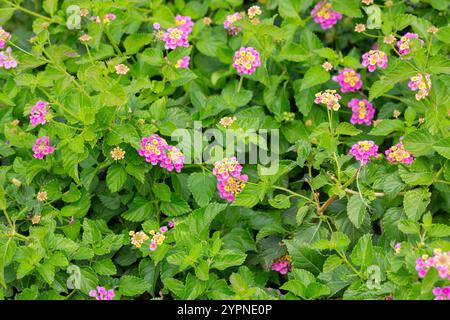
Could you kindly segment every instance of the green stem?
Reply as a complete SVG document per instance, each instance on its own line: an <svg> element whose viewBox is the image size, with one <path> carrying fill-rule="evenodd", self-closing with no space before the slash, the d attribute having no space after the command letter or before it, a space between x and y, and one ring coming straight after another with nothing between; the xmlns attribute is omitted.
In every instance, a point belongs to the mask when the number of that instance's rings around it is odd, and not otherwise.
<svg viewBox="0 0 450 320"><path fill-rule="evenodd" d="M237 90L237 93L239 93L242 86L243 80L243 75L241 75L240 78Z"/></svg>
<svg viewBox="0 0 450 320"><path fill-rule="evenodd" d="M88 54L88 55L91 65L94 65L94 63L89 47L87 43L85 42L84 41L85 48L86 46L86 50Z"/></svg>
<svg viewBox="0 0 450 320"><path fill-rule="evenodd" d="M14 8L18 10L22 11L30 15L46 20L50 22L55 22L52 18L44 16L35 12L25 8L19 5L6 0L2 0L3 2L8 4Z"/></svg>
<svg viewBox="0 0 450 320"><path fill-rule="evenodd" d="M298 193L292 191L286 188L278 186L273 186L274 189L281 190L291 194L291 195L299 197L304 199L311 203L314 203L315 205L315 202L309 198Z"/></svg>

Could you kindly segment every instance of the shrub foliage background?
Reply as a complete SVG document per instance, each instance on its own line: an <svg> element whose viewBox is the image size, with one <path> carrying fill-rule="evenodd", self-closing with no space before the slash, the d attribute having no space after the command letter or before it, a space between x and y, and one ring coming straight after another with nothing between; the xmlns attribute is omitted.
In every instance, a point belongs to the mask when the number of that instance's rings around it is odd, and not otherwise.
<svg viewBox="0 0 450 320"><path fill-rule="evenodd" d="M333 8L344 15L331 29L323 30L309 15L317 2L309 0L261 0L259 23L252 23L247 16L233 24L242 30L233 37L222 27L227 15L247 10L251 5L238 0L174 1L1 1L0 25L13 36L6 43L19 65L12 69L0 68L0 210L0 297L11 299L90 299L88 292L100 285L115 290L115 299L325 299L433 299L432 289L450 284L433 268L420 280L415 263L424 253L432 257L434 248L449 252L450 166L448 48L450 29L446 18L449 1L377 1L370 7L357 0L333 0ZM138 153L141 138L156 132L167 140L176 128L193 128L193 120L202 120L203 126L221 128L218 121L225 116L236 116L232 128L280 129L281 166L274 176L262 176L260 166L242 164L250 182L231 204L219 197L211 164L187 165L179 173L148 164ZM341 108L329 121L326 106L313 104L317 92L340 87L331 77L344 67L356 69L364 83L359 91L342 93ZM163 29L174 27L176 14L189 15L195 22L186 46L167 51L152 24L157 21ZM242 87L237 93L240 78L233 66L233 53L243 46L257 49L262 61L254 74L243 78ZM352 98L367 99L374 104L376 125L351 125L348 103ZM175 226L165 233L167 239L152 252L147 239L139 249L131 244L129 232L156 230L174 220ZM349 153L350 147L360 140L373 140L379 147L380 156L362 167ZM388 55L388 67L371 73L361 65L361 56L375 45ZM415 159L410 166L388 162L383 152L400 140ZM419 73L430 75L432 86L428 96L418 101L408 85L409 78ZM416 33L423 42L416 41L409 58L400 58L394 49L399 38L408 32ZM46 125L30 126L29 112L39 99L51 105ZM48 135L56 150L42 159L34 159L32 148L37 138ZM80 29L67 29L68 7L74 4L89 10L89 16L81 18ZM293 268L286 276L270 269L273 262L288 253ZM114 21L97 23L88 17L110 14L116 15ZM126 152L123 160L112 160L111 151L118 146ZM177 61L189 54L189 68L175 68ZM117 64L125 64L131 70L123 76L114 72ZM353 31L358 23L367 25L364 32ZM326 60L334 67L330 72L321 67ZM93 38L85 43L78 38L86 33ZM391 45L384 40L392 34L397 38ZM40 201L37 193L46 191L46 199Z"/></svg>

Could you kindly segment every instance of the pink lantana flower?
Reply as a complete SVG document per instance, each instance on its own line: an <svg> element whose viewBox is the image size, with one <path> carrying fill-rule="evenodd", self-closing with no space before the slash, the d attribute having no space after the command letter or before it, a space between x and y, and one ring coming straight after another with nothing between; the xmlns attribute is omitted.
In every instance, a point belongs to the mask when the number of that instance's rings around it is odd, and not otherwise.
<svg viewBox="0 0 450 320"><path fill-rule="evenodd" d="M35 142L35 144L32 149L34 153L34 157L39 159L43 159L43 157L54 152L56 150L55 147L51 146L49 141L49 137L47 136L43 136L42 138L38 138Z"/></svg>
<svg viewBox="0 0 450 320"><path fill-rule="evenodd" d="M235 67L238 73L241 75L245 74L250 75L261 65L260 54L254 48L250 47L242 47L237 51L235 52L233 62L233 67Z"/></svg>
<svg viewBox="0 0 450 320"><path fill-rule="evenodd" d="M0 49L3 49L7 41L11 39L11 35L8 31L7 33L0 25Z"/></svg>
<svg viewBox="0 0 450 320"><path fill-rule="evenodd" d="M349 153L350 154L352 155L359 161L364 165L368 163L370 161L370 157L377 157L378 146L372 141L364 140L365 141L360 141L353 145Z"/></svg>
<svg viewBox="0 0 450 320"><path fill-rule="evenodd" d="M241 14L237 12L227 16L224 22L224 27L228 32L231 35L237 35L241 30L241 28L239 27L233 26L233 23L238 20L240 20L243 18Z"/></svg>
<svg viewBox="0 0 450 320"><path fill-rule="evenodd" d="M425 82L421 73L418 73L417 75L410 78L410 82L408 83L408 87L413 91L419 91L415 94L416 100L420 100L426 97L429 93L428 89L432 90L431 89L432 84L429 73L425 75L426 82Z"/></svg>
<svg viewBox="0 0 450 320"><path fill-rule="evenodd" d="M352 109L352 116L350 122L353 124L364 124L368 126L371 124L375 113L375 109L372 104L367 99L359 100L353 97L347 105Z"/></svg>
<svg viewBox="0 0 450 320"><path fill-rule="evenodd" d="M16 68L18 64L17 60L13 57L11 53L12 51L11 47L6 47L8 48L4 51L1 51L0 54L0 67L2 67L6 69L9 69Z"/></svg>
<svg viewBox="0 0 450 320"><path fill-rule="evenodd" d="M44 125L46 122L46 117L48 113L47 109L48 103L39 100L31 109L30 114L30 122L32 126L36 126L36 125L40 124Z"/></svg>
<svg viewBox="0 0 450 320"><path fill-rule="evenodd" d="M165 49L174 49L178 47L188 47L189 43L187 38L189 34L182 29L180 28L168 28L162 39L165 43Z"/></svg>
<svg viewBox="0 0 450 320"><path fill-rule="evenodd" d="M333 79L334 81L338 82L341 87L341 91L344 92L354 92L358 90L362 87L362 84L361 77L357 72L350 68L344 68L343 70L339 70L338 72L338 76L334 76Z"/></svg>
<svg viewBox="0 0 450 320"><path fill-rule="evenodd" d="M394 164L402 163L408 165L408 166L413 162L414 158L412 154L406 150L405 150L402 142L402 138L401 137L398 143L387 150L385 152L386 157L388 161Z"/></svg>
<svg viewBox="0 0 450 320"><path fill-rule="evenodd" d="M337 92L336 94L336 90L335 90L328 89L323 92L321 91L315 94L315 98L314 102L317 104L322 104L326 105L329 110L332 110L337 111L340 109L340 105L339 101L342 97Z"/></svg>
<svg viewBox="0 0 450 320"><path fill-rule="evenodd" d="M316 23L320 24L323 30L328 29L332 27L336 24L338 20L342 19L342 14L334 10L333 10L331 2L326 0L320 2L315 6L311 12L311 15Z"/></svg>
<svg viewBox="0 0 450 320"><path fill-rule="evenodd" d="M96 290L91 290L89 291L89 295L90 297L94 297L98 300L113 300L114 296L115 298L115 293L113 289L107 290L105 287L97 286Z"/></svg>
<svg viewBox="0 0 450 320"><path fill-rule="evenodd" d="M177 61L175 65L175 68L189 68L190 56L185 56Z"/></svg>
<svg viewBox="0 0 450 320"><path fill-rule="evenodd" d="M418 34L414 33L406 33L405 35L401 37L399 41L397 43L398 50L401 56L402 55L403 56L408 54L409 53L410 53L411 46L410 45L410 41L412 38L419 39L421 44L422 47L423 45L424 41L420 39L419 38Z"/></svg>
<svg viewBox="0 0 450 320"><path fill-rule="evenodd" d="M189 34L192 32L192 28L194 24L191 18L192 17L186 16L178 15L175 17L175 21L176 27L182 30L188 34Z"/></svg>
<svg viewBox="0 0 450 320"><path fill-rule="evenodd" d="M248 179L248 175L241 175L242 165L238 163L236 157L226 158L221 161L217 161L214 166L213 173L217 178L217 187L221 198L225 199L230 202L234 201L236 195L240 193L244 188Z"/></svg>
<svg viewBox="0 0 450 320"><path fill-rule="evenodd" d="M362 64L364 67L368 67L368 71L370 72L374 72L375 71L377 67L383 69L387 68L387 64L388 60L387 54L382 51L378 50L371 50L362 55Z"/></svg>

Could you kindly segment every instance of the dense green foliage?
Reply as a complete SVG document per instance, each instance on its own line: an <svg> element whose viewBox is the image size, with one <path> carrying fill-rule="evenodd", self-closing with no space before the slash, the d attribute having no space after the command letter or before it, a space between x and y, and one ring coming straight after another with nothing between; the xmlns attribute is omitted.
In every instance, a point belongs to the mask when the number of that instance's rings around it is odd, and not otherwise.
<svg viewBox="0 0 450 320"><path fill-rule="evenodd" d="M13 36L6 42L18 64L16 68L0 70L0 299L92 299L87 293L99 285L116 291L115 299L389 299L433 299L432 289L450 284L432 268L422 280L414 266L422 254L433 255L433 249L450 250L450 197L449 72L448 47L450 32L447 19L448 1L375 1L370 10L359 0L333 0L333 7L344 16L331 29L323 30L309 15L318 0L269 0L244 4L242 0L170 1L118 0L92 1L58 0L30 1L0 0L0 26ZM241 163L249 182L232 203L220 198L212 170L215 163L185 164L180 173L152 165L137 153L142 137L156 133L174 145L170 138L175 129L185 128L193 134L194 121L202 121L203 128L225 129L218 122L225 116L237 117L231 129L279 129L280 166L274 175L262 175L262 165ZM340 87L331 77L345 67L359 71L363 85L359 91L341 93L341 110L328 112L326 106L313 103L317 92ZM167 50L152 24L157 21L164 30L174 26L176 14L189 15L194 22L188 46ZM261 55L261 66L251 75L240 78L233 66L233 54L241 47L254 47ZM368 99L377 110L371 126L350 124L351 110L346 104L353 98ZM130 243L130 232L157 230L174 220L175 226L165 233L167 239L152 252L147 239L139 249ZM379 156L363 166L348 152L355 142L372 139L379 147ZM247 17L234 23L242 29L236 36L229 35L222 24L228 14L245 11L257 3L263 12L255 22ZM369 72L361 64L361 56L375 45L388 55L388 68ZM400 140L415 159L410 166L388 162L384 152ZM427 97L417 100L408 85L409 78L417 74L430 74L432 86ZM51 108L45 125L30 126L30 111L39 99L48 102ZM416 40L409 59L398 55L396 43L407 32L417 33L423 44ZM48 136L56 151L41 159L33 158L33 144L41 136ZM81 18L80 28L67 28L72 14L66 10L72 4L89 10L89 16ZM286 276L270 269L274 261L288 253L293 268ZM117 17L113 21L96 23L90 15L102 17L111 12ZM111 159L111 151L118 146L126 153L122 160ZM178 60L189 54L189 68L175 68ZM131 70L123 76L114 72L117 64L125 64ZM201 145L180 147L188 159L188 148L207 149L207 140ZM364 32L353 31L358 23L367 25ZM334 68L329 72L321 66L328 60ZM392 34L397 38L391 45L384 40ZM86 42L78 40L84 33L93 38ZM252 140L241 136L247 146Z"/></svg>

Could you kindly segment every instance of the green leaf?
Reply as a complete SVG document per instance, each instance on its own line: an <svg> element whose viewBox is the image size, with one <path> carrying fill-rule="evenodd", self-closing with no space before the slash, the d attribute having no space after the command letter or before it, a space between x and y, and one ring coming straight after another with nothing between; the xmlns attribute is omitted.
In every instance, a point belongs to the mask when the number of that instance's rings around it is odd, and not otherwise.
<svg viewBox="0 0 450 320"><path fill-rule="evenodd" d="M95 261L92 267L97 274L104 275L115 275L117 272L116 266L114 264L111 259L102 259L104 260Z"/></svg>
<svg viewBox="0 0 450 320"><path fill-rule="evenodd" d="M323 272L327 273L332 271L334 269L342 264L343 262L342 258L336 255L332 255L328 257L323 266Z"/></svg>
<svg viewBox="0 0 450 320"><path fill-rule="evenodd" d="M265 192L264 188L260 187L260 184L247 184L244 188L242 192L237 195L235 199L232 203L231 205L234 206L241 206L250 208L255 206L260 201L261 197L264 197Z"/></svg>
<svg viewBox="0 0 450 320"><path fill-rule="evenodd" d="M125 275L120 278L120 279L118 283L119 291L122 295L127 296L134 296L142 294L150 288L150 286L144 279L134 276L129 275Z"/></svg>
<svg viewBox="0 0 450 320"><path fill-rule="evenodd" d="M144 46L148 44L152 41L152 34L148 33L147 34L133 33L127 37L123 43L127 54L132 54L136 53Z"/></svg>
<svg viewBox="0 0 450 320"><path fill-rule="evenodd" d="M172 193L170 202L161 202L161 206L160 207L162 212L169 217L182 215L191 211L191 209L188 203L177 195L173 193Z"/></svg>
<svg viewBox="0 0 450 320"><path fill-rule="evenodd" d="M426 228L427 232L427 236L431 237L435 237L439 238L446 237L450 236L450 226L442 224L432 224L432 225Z"/></svg>
<svg viewBox="0 0 450 320"><path fill-rule="evenodd" d="M341 135L347 135L354 136L360 134L362 131L356 128L356 127L349 123L345 122L340 122L336 129L336 134Z"/></svg>
<svg viewBox="0 0 450 320"><path fill-rule="evenodd" d="M320 66L314 66L307 70L305 74L301 85L301 89L299 90L304 90L314 86L317 85L327 82L330 78L330 74L326 71Z"/></svg>
<svg viewBox="0 0 450 320"><path fill-rule="evenodd" d="M420 227L418 223L414 221L408 220L403 220L398 223L398 227L400 231L406 234L417 234L417 236L420 232Z"/></svg>
<svg viewBox="0 0 450 320"><path fill-rule="evenodd" d="M130 208L125 212L121 214L123 218L129 221L136 222L144 221L150 219L152 215L154 212L154 207L152 203L143 198L139 197L138 197L133 200L133 201Z"/></svg>
<svg viewBox="0 0 450 320"><path fill-rule="evenodd" d="M283 194L278 194L273 198L268 200L270 205L275 208L280 209L286 209L290 207L291 205L290 201L290 197Z"/></svg>
<svg viewBox="0 0 450 320"><path fill-rule="evenodd" d="M334 0L332 3L332 8L336 11L341 13L346 16L353 17L362 17L362 13L359 8L360 6L360 1L358 0Z"/></svg>
<svg viewBox="0 0 450 320"><path fill-rule="evenodd" d="M388 69L388 70L381 80L375 81L369 91L369 100L372 101L377 98L381 96L391 90L396 84L413 76L417 73L409 64L403 63L399 63Z"/></svg>
<svg viewBox="0 0 450 320"><path fill-rule="evenodd" d="M349 198L347 205L347 214L350 220L356 228L360 228L367 214L366 205L362 200L360 195L354 195Z"/></svg>
<svg viewBox="0 0 450 320"><path fill-rule="evenodd" d="M153 191L156 197L162 201L169 202L170 202L171 197L171 193L170 188L167 184L163 183L155 183L153 186Z"/></svg>
<svg viewBox="0 0 450 320"><path fill-rule="evenodd" d="M330 294L331 292L330 288L326 285L321 283L315 282L311 283L310 283L306 289L305 293L308 298L309 299L314 300L312 299L316 299L321 296L326 296Z"/></svg>
<svg viewBox="0 0 450 320"><path fill-rule="evenodd" d="M308 245L297 240L284 240L285 243L289 252L294 268L304 269L313 273L317 274L321 272L323 265L325 259L318 251L311 248Z"/></svg>
<svg viewBox="0 0 450 320"><path fill-rule="evenodd" d="M436 144L433 147L438 153L448 159L450 159L450 137L441 140Z"/></svg>
<svg viewBox="0 0 450 320"><path fill-rule="evenodd" d="M214 257L214 261L211 267L220 270L224 270L227 268L234 266L241 265L245 260L247 255L244 253L227 249L226 249L219 251L219 254Z"/></svg>
<svg viewBox="0 0 450 320"><path fill-rule="evenodd" d="M138 58L139 60L152 66L160 66L164 63L164 59L162 50L157 48L147 48L140 54L138 54Z"/></svg>
<svg viewBox="0 0 450 320"><path fill-rule="evenodd" d="M372 242L372 234L366 234L362 237L361 237L353 249L351 254L351 258L353 263L359 266L366 267L372 264L372 261L374 257Z"/></svg>
<svg viewBox="0 0 450 320"><path fill-rule="evenodd" d="M56 13L58 6L58 0L44 0L43 5L42 3L42 8L48 13L52 16Z"/></svg>
<svg viewBox="0 0 450 320"><path fill-rule="evenodd" d="M403 131L404 129L404 122L398 119L384 119L374 127L369 133L370 135L379 136L386 136L395 131Z"/></svg>
<svg viewBox="0 0 450 320"><path fill-rule="evenodd" d="M418 129L420 130L413 131L404 136L403 142L405 149L412 153L416 157L425 155L429 155L434 153L433 146L435 143L435 138L425 129Z"/></svg>
<svg viewBox="0 0 450 320"><path fill-rule="evenodd" d="M206 206L211 200L216 190L216 178L211 174L205 172L201 173L193 173L189 176L188 181L188 187L192 194L197 204L201 207Z"/></svg>
<svg viewBox="0 0 450 320"><path fill-rule="evenodd" d="M127 174L126 171L122 165L118 164L112 164L108 169L106 178L106 182L108 187L111 192L117 192L121 190L127 178Z"/></svg>
<svg viewBox="0 0 450 320"><path fill-rule="evenodd" d="M403 204L405 212L409 220L418 221L422 215L425 211L427 207L430 202L430 198L431 194L427 189L419 188L418 189L414 189L406 192L404 196Z"/></svg>

